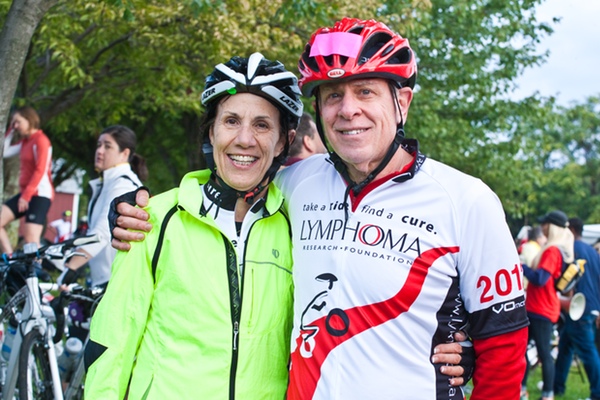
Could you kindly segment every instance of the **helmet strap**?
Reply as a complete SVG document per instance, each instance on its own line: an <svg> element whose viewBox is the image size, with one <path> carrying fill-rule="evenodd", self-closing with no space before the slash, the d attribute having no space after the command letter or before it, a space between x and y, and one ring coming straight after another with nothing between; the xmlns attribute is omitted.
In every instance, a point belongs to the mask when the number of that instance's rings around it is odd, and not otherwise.
<svg viewBox="0 0 600 400"><path fill-rule="evenodd" d="M276 157L258 185L252 189L247 191L242 191L235 189L230 186L216 173L216 169L213 169L209 183L219 194L213 198L214 202L220 207L231 210L235 209L235 203L239 198L243 198L245 202L251 205L254 203L258 196L273 180L276 174L282 165L280 157Z"/></svg>
<svg viewBox="0 0 600 400"><path fill-rule="evenodd" d="M403 127L403 119L400 105L396 91L398 87L395 82L390 81L389 85L396 110L400 115L400 121L397 125L395 136L380 164L362 181L357 183L352 180L349 174L347 166L339 156L338 154L333 151L330 152L330 158L333 164L336 169L347 183L348 185L344 195L343 202L347 221L349 208L348 199L351 190L355 197L371 182L375 179L380 172L386 167L401 145L404 139L405 135ZM323 143L327 143L322 125L320 109L318 87L315 92L316 101L315 102L316 126Z"/></svg>

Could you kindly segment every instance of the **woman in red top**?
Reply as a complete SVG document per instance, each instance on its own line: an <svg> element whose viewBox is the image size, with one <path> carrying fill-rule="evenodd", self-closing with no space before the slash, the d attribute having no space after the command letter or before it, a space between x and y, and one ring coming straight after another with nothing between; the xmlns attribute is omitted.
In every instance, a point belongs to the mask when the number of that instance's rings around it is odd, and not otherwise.
<svg viewBox="0 0 600 400"><path fill-rule="evenodd" d="M549 400L554 399L553 389L554 379L554 360L551 354L551 343L554 324L558 321L560 314L560 304L555 287L555 282L561 275L563 263L571 263L574 259L574 236L568 228L568 218L564 212L555 210L539 218L543 232L548 238L547 242L534 259L531 266L523 265L523 272L529 283L526 292L526 309L530 321L529 332L529 339L535 341L539 359L542 364L542 375L543 379L542 400ZM524 378L522 382L522 399L526 399L526 384L530 364L528 360Z"/></svg>
<svg viewBox="0 0 600 400"><path fill-rule="evenodd" d="M13 249L4 227L17 218L26 217L24 228L24 242L29 243L35 243L40 244L40 238L46 222L46 216L54 195L51 174L52 150L51 143L47 136L40 130L40 119L36 111L32 107L26 106L16 110L12 116L11 128L19 132L22 138L20 154L20 168L19 185L20 193L8 200L2 207L0 218L0 244L4 253L12 253Z"/></svg>

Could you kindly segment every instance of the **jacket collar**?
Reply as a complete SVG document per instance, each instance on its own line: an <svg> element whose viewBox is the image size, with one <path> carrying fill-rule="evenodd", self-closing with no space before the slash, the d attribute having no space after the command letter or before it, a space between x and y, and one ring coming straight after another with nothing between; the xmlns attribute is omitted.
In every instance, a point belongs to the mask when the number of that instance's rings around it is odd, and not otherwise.
<svg viewBox="0 0 600 400"><path fill-rule="evenodd" d="M200 185L206 184L210 178L211 170L203 170L188 172L182 179L179 187L178 198L178 204L190 213L198 218L201 217L200 212L203 202L204 195ZM258 212L263 209L268 216L277 212L283 206L283 196L280 190L272 183L270 183L266 197L266 201L256 201L249 212Z"/></svg>

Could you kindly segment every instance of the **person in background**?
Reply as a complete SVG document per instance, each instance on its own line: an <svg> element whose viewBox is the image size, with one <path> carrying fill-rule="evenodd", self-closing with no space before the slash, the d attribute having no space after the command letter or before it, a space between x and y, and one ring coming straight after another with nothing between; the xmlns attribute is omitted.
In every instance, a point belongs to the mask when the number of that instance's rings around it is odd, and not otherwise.
<svg viewBox="0 0 600 400"><path fill-rule="evenodd" d="M55 234L54 243L58 243L66 240L71 238L73 234L72 225L72 213L70 210L66 210L62 213L62 217L49 223L47 227L54 231Z"/></svg>
<svg viewBox="0 0 600 400"><path fill-rule="evenodd" d="M593 245L593 247L600 255L600 238L598 238Z"/></svg>
<svg viewBox="0 0 600 400"><path fill-rule="evenodd" d="M20 160L21 139L17 130L13 129L11 122L9 118L9 124L6 130L4 145L3 169L4 199L10 198L19 193L19 182ZM14 221L4 226L4 228L11 244L17 244L19 233L19 221Z"/></svg>
<svg viewBox="0 0 600 400"><path fill-rule="evenodd" d="M555 369L551 351L551 343L554 326L559 320L561 307L555 287L555 281L560 277L564 263L570 263L574 261L574 236L568 228L568 219L565 213L559 210L554 210L539 218L543 232L547 239L546 243L530 265L522 264L523 272L529 283L527 287L525 305L530 322L529 331L529 340L534 340L539 358L542 364L542 375L543 381L542 400L554 400L554 385ZM528 394L526 388L530 365L529 361L526 357L527 367L522 382L521 400L528 399Z"/></svg>
<svg viewBox="0 0 600 400"><path fill-rule="evenodd" d="M107 217L110 203L115 197L141 186L143 181L148 178L148 172L144 158L135 152L137 143L136 135L131 129L122 125L115 125L104 129L98 139L94 159L94 166L100 177L90 181L92 195L89 201L87 215L89 226L87 235L97 235L100 242L87 245L76 250L77 254L68 260L65 264L65 268L60 278L60 282L65 285L75 282L78 277L78 270L87 263L89 264L92 285L96 286L106 284L110 277L112 264L116 251L110 245L111 236L109 229Z"/></svg>
<svg viewBox="0 0 600 400"><path fill-rule="evenodd" d="M597 321L596 328L596 336L595 341L598 352L600 353L600 321ZM595 242L593 246L596 251L600 254L600 238L598 238Z"/></svg>
<svg viewBox="0 0 600 400"><path fill-rule="evenodd" d="M46 223L46 217L54 195L51 173L52 157L52 147L49 139L40 128L40 119L38 114L30 105L16 109L12 116L11 129L17 130L21 138L19 188L20 192L8 200L3 204L0 219L0 245L5 253L12 253L13 249L4 226L16 219L25 216L25 221L23 237L25 243L36 243L39 248L42 233Z"/></svg>
<svg viewBox="0 0 600 400"><path fill-rule="evenodd" d="M316 154L324 154L328 152L319 136L315 123L309 113L304 112L301 118L296 132L296 136L293 142L290 146L290 154L285 164L287 166L291 165L298 161L302 160Z"/></svg>
<svg viewBox="0 0 600 400"><path fill-rule="evenodd" d="M74 233L73 234L74 237L86 236L89 228L87 215L85 215L80 218L76 229Z"/></svg>
<svg viewBox="0 0 600 400"><path fill-rule="evenodd" d="M345 18L331 27L321 28L310 37L299 62L303 95L315 96L317 127L331 154L313 156L280 171L275 181L282 189L292 228L294 259L294 324L288 399L443 398L464 399L463 391L449 386L444 367L432 363L436 345L453 341L453 333L468 325L476 357L472 399L518 399L525 360L528 321L524 308L514 306L525 301L517 252L498 197L481 181L422 155L416 140L404 138L404 128L416 78L416 57L407 40L377 21ZM130 218L147 219L147 213L122 206L117 221L121 227L150 230L151 224ZM143 240L143 234L114 229L116 239ZM500 280L508 286L495 286ZM144 205L142 194L137 198Z"/></svg>
<svg viewBox="0 0 600 400"><path fill-rule="evenodd" d="M574 247L575 259L582 259L586 261L584 273L576 285L574 293L582 293L585 297L585 309L582 316L574 322L568 311L564 313L564 323L559 333L558 354L555 365L554 393L558 395L563 395L566 389L567 378L571 367L574 353L578 356L584 366L590 386L590 400L600 400L600 357L595 343L596 327L600 322L600 257L593 247L582 241L583 228L584 224L580 218L570 218L569 227L575 238Z"/></svg>
<svg viewBox="0 0 600 400"><path fill-rule="evenodd" d="M527 241L521 245L519 253L520 260L522 264L531 265L534 258L539 252L544 244L546 243L547 239L539 225L532 227L528 230L528 234Z"/></svg>

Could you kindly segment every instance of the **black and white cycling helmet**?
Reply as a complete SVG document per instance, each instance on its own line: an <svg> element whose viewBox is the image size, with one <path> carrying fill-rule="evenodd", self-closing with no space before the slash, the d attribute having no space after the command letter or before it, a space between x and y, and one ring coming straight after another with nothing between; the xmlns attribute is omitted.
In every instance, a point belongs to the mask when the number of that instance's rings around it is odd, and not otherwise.
<svg viewBox="0 0 600 400"><path fill-rule="evenodd" d="M290 128L296 128L303 111L303 105L300 99L301 94L296 76L291 72L286 70L283 64L278 61L271 61L267 59L260 53L256 52L247 58L237 56L233 57L225 64L218 64L213 71L206 79L205 89L201 97L202 104L206 105L224 95L247 92L263 97L272 103L283 113L288 116L290 123Z"/></svg>
<svg viewBox="0 0 600 400"><path fill-rule="evenodd" d="M210 75L206 78L204 91L201 96L202 103L209 111L212 107L214 113L217 102L224 96L240 93L250 93L264 98L272 104L280 111L282 127L284 132L297 127L303 112L303 106L297 78L293 73L287 70L281 62L268 60L261 53L255 52L247 58L235 56L225 63L218 64ZM282 153L275 157L271 166L265 174L266 184L270 183L288 156L290 143L287 134L285 134L285 145ZM247 202L252 203L255 197L266 186L262 184L247 192L240 192L232 188L226 189L232 195L245 198ZM223 188L227 185L219 180L218 185Z"/></svg>

